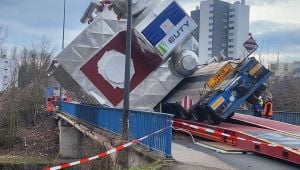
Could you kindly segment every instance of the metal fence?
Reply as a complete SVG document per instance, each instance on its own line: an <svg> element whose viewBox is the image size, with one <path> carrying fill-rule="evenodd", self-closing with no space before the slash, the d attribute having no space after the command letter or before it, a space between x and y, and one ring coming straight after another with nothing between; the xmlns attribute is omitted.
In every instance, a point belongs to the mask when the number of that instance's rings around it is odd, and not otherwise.
<svg viewBox="0 0 300 170"><path fill-rule="evenodd" d="M274 111L273 114L272 119L278 121L291 124L295 125L299 125L300 127L300 112L292 112L278 111ZM246 114L249 115L253 115L253 112L250 110L237 110L236 113Z"/></svg>
<svg viewBox="0 0 300 170"><path fill-rule="evenodd" d="M61 111L73 117L90 124L116 134L121 134L122 130L123 111L120 109L100 107L78 104L68 103L64 102L61 106ZM129 127L130 139L137 139L156 131L162 129L166 127L171 126L172 115L168 114L129 110ZM169 128L165 130L144 140L139 143L145 146L152 150L155 150L161 153L167 157L171 157L172 130L173 129Z"/></svg>
<svg viewBox="0 0 300 170"><path fill-rule="evenodd" d="M291 124L298 125L300 126L300 112L287 112L281 111L277 111L273 113L273 119L279 121Z"/></svg>

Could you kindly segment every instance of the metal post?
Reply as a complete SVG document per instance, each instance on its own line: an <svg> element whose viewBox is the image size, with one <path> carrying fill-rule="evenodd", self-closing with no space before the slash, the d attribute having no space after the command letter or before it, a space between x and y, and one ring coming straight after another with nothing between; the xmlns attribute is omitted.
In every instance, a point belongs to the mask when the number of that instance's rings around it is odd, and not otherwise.
<svg viewBox="0 0 300 170"><path fill-rule="evenodd" d="M64 4L63 15L63 27L62 42L62 51L64 48L64 43L65 29L65 11L66 7L65 9L66 5L66 0L64 0ZM62 97L62 89L60 84L59 86L59 106L61 109Z"/></svg>
<svg viewBox="0 0 300 170"><path fill-rule="evenodd" d="M129 102L130 82L130 67L131 51L132 29L131 31L132 25L132 0L128 0L127 3L127 22L126 41L126 52L125 69L124 88L124 95L123 114L123 132L122 134L124 139L127 140L128 140L129 132L128 133L129 125Z"/></svg>
<svg viewBox="0 0 300 170"><path fill-rule="evenodd" d="M258 46L256 47L251 51L249 52L245 58L248 58L253 52L257 50Z"/></svg>
<svg viewBox="0 0 300 170"><path fill-rule="evenodd" d="M64 4L63 15L63 29L62 42L62 51L64 48L64 38L65 34L64 36L65 32L65 14L66 4L66 0L64 0Z"/></svg>

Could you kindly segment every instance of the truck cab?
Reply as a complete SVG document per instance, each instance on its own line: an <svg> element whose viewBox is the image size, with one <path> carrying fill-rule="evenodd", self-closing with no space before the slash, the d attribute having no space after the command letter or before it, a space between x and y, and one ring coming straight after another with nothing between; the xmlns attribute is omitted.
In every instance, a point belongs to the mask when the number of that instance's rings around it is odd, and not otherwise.
<svg viewBox="0 0 300 170"><path fill-rule="evenodd" d="M174 90L170 92L162 102L161 111L167 113L174 113L175 118L184 119L193 119L197 121L202 121L207 120L212 124L218 124L234 115L234 112L242 103L247 102L251 104L256 104L258 101L257 96L266 89L265 83L272 73L254 58L247 58L242 61L228 61L221 63L216 63L205 66L199 68L194 75L185 78ZM182 105L182 103L177 100L183 98L188 95L193 101L193 105L186 110Z"/></svg>
<svg viewBox="0 0 300 170"><path fill-rule="evenodd" d="M252 103L250 104L254 104L257 102L253 96L258 94L258 92L265 89L265 83L271 74L271 71L265 67L254 58L248 58L237 63L233 62L228 62L222 67L213 75L208 78L208 80L202 80L205 88L209 88L205 93L198 97L198 99L194 99L194 103L191 108L185 111L182 109L176 109L181 111L175 114L177 118L189 119L191 118L197 121L201 121L208 120L212 124L218 124L223 121L233 116L235 111L240 105L246 101ZM196 82L184 82L187 83L194 84ZM201 86L197 88L200 90ZM180 92L181 94L184 92Z"/></svg>

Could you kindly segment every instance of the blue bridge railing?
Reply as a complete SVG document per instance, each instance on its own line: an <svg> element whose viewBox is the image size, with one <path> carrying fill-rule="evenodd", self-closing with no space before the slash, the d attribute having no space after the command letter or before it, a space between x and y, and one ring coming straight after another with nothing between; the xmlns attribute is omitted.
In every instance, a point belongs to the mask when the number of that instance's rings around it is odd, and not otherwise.
<svg viewBox="0 0 300 170"><path fill-rule="evenodd" d="M273 111L273 114L272 119L278 121L291 124L300 126L300 112L294 112L278 111ZM249 115L253 115L253 111L249 110L237 110L236 113L246 114Z"/></svg>
<svg viewBox="0 0 300 170"><path fill-rule="evenodd" d="M80 104L68 103L64 102L61 106L61 111L73 117L90 124L116 134L121 134L122 130L123 112L121 109L100 107L93 106ZM172 115L168 114L151 112L137 111L129 110L129 127L130 139L137 139L156 131L167 127L171 126ZM161 153L167 157L171 157L172 130L173 129L169 128L140 142L143 145L147 147L152 150L155 150Z"/></svg>
<svg viewBox="0 0 300 170"><path fill-rule="evenodd" d="M273 119L279 121L287 123L296 125L300 126L300 112L289 112L281 111L277 111L273 113Z"/></svg>

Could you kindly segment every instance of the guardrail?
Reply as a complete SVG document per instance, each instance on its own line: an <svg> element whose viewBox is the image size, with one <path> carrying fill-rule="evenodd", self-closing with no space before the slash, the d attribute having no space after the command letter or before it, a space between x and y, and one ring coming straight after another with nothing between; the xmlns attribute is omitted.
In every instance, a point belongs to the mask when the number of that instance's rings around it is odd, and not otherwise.
<svg viewBox="0 0 300 170"><path fill-rule="evenodd" d="M274 111L273 114L272 119L278 121L291 124L295 125L299 125L300 127L300 112L292 112L278 111ZM249 115L253 115L253 112L250 110L237 110L236 113L246 114Z"/></svg>
<svg viewBox="0 0 300 170"><path fill-rule="evenodd" d="M101 107L92 106L88 105L80 104L69 103L63 102L60 110L65 113L73 117L90 124L116 134L121 134L122 130L123 112L121 109ZM162 129L166 127L171 126L172 115L168 114L151 112L137 111L129 110L129 134L130 139L137 139L156 131ZM172 130L173 129L169 128L159 133L144 140L140 144L145 146L152 150L155 150L161 153L167 157L171 157Z"/></svg>

